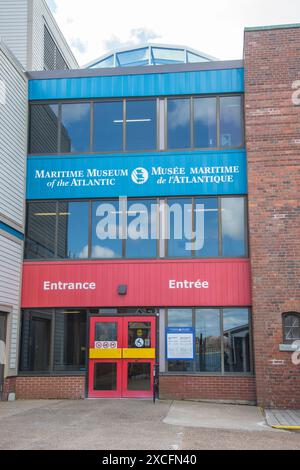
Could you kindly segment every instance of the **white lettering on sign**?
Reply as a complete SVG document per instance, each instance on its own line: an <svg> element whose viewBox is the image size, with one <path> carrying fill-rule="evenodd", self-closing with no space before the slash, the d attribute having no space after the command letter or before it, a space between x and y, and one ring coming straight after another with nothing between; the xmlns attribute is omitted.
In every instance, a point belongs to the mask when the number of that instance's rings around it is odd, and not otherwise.
<svg viewBox="0 0 300 470"><path fill-rule="evenodd" d="M117 349L117 341L95 341L94 346L95 349Z"/></svg>
<svg viewBox="0 0 300 470"><path fill-rule="evenodd" d="M202 281L198 279L197 281L191 281L185 280L179 281L173 280L169 280L169 288L172 289L194 289L192 288L199 289L203 288L208 290L209 286L209 282L205 280L203 281Z"/></svg>
<svg viewBox="0 0 300 470"><path fill-rule="evenodd" d="M95 290L96 288L96 283L94 282L67 282L57 281L59 282L44 281L43 284L43 290L46 291L51 291L56 290L62 291L69 290Z"/></svg>

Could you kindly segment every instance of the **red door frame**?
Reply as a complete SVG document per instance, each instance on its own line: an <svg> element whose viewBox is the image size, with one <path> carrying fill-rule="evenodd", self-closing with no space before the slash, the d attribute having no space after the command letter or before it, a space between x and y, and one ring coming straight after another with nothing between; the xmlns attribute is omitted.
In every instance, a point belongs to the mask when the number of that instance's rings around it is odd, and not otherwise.
<svg viewBox="0 0 300 470"><path fill-rule="evenodd" d="M90 317L89 350L88 383L88 398L151 398L153 395L153 387L156 345L156 316L121 316L103 317L98 316L96 317ZM104 323L117 323L117 350L108 350L99 353L95 347L95 327L97 322ZM116 390L94 390L94 364L101 363L117 363ZM128 364L133 362L136 363L145 363L150 364L150 390L128 390L127 380L128 374ZM128 322L151 322L150 348L128 348ZM98 355L108 354L108 357L94 357ZM151 355L154 357L135 357L140 355L143 356ZM123 357L123 350L126 350L126 358ZM118 355L121 357L109 357L110 353L115 356ZM131 350L133 358L127 357L131 355Z"/></svg>

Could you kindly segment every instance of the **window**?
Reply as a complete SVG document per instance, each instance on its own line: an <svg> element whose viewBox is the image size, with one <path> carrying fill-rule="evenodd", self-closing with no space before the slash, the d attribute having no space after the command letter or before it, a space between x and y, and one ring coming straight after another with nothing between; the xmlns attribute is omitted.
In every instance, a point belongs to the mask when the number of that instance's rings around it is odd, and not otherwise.
<svg viewBox="0 0 300 470"><path fill-rule="evenodd" d="M216 98L196 98L193 100L194 106L194 147L199 148L217 148L217 102Z"/></svg>
<svg viewBox="0 0 300 470"><path fill-rule="evenodd" d="M59 128L58 109L58 105L55 104L51 105L31 105L30 110L30 140L29 149L30 153L58 153L58 132Z"/></svg>
<svg viewBox="0 0 300 470"><path fill-rule="evenodd" d="M246 374L251 372L250 333L250 313L248 308L173 308L167 310L167 320L166 325L169 327L193 327L195 330L195 337L196 349L195 360L185 361L181 361L167 360L167 371L173 373L211 373L215 374L238 373L242 373Z"/></svg>
<svg viewBox="0 0 300 470"><path fill-rule="evenodd" d="M85 153L90 151L90 111L91 107L90 103L73 103L69 104L62 104L61 109L61 153L78 153L82 152Z"/></svg>
<svg viewBox="0 0 300 470"><path fill-rule="evenodd" d="M58 226L57 249L57 258L67 259L75 259L77 258L82 259L88 257L88 243L89 221L89 204L86 202L65 202L63 201L58 203Z"/></svg>
<svg viewBox="0 0 300 470"><path fill-rule="evenodd" d="M217 257L219 254L219 219L218 198L195 198L194 215L194 224L196 236L195 253L195 257Z"/></svg>
<svg viewBox="0 0 300 470"><path fill-rule="evenodd" d="M49 372L50 368L51 335L53 316L50 311L26 311L23 313L21 345L20 368L21 371L41 372Z"/></svg>
<svg viewBox="0 0 300 470"><path fill-rule="evenodd" d="M293 312L290 312L283 314L283 330L284 342L287 343L292 343L293 341L300 340L300 313Z"/></svg>
<svg viewBox="0 0 300 470"><path fill-rule="evenodd" d="M28 204L27 217L27 223L25 249L25 259L43 259L60 258L65 259L88 258L88 252L89 214L89 203L85 202L52 202L32 202Z"/></svg>
<svg viewBox="0 0 300 470"><path fill-rule="evenodd" d="M181 309L173 308L175 309L168 309L168 327L192 327L193 323L193 311L191 308ZM193 361L175 360L168 360L168 372L193 372Z"/></svg>
<svg viewBox="0 0 300 470"><path fill-rule="evenodd" d="M223 327L224 349L224 364L225 372L250 372L250 352L249 329L249 314L248 309L223 309Z"/></svg>
<svg viewBox="0 0 300 470"><path fill-rule="evenodd" d="M22 317L21 352L20 355L20 371L25 372L41 372L46 373L58 371L77 371L85 370L86 364L86 310L72 310L68 309L62 310L44 309L46 310L24 310Z"/></svg>
<svg viewBox="0 0 300 470"><path fill-rule="evenodd" d="M137 152L141 151L197 149L217 149L240 148L244 143L243 110L243 99L241 95L234 95L214 96L201 96L175 97L165 98L92 100L88 102L58 102L39 104L32 103L30 107L30 139L29 152L34 154L61 153L80 153ZM159 140L157 132L160 128Z"/></svg>
<svg viewBox="0 0 300 470"><path fill-rule="evenodd" d="M28 202L25 247L25 259L103 259L126 258L137 259L161 257L188 258L247 257L246 202L245 197L188 197L186 198L161 198L107 200L73 201L60 201Z"/></svg>
<svg viewBox="0 0 300 470"><path fill-rule="evenodd" d="M85 370L86 338L86 312L83 310L74 311L62 310L56 310L55 317L54 350L54 371L72 371Z"/></svg>
<svg viewBox="0 0 300 470"><path fill-rule="evenodd" d="M139 200L130 200L128 205L127 216L127 232L128 236L126 241L125 254L126 258L152 258L156 257L157 251L157 219L158 215L157 211L156 200Z"/></svg>
<svg viewBox="0 0 300 470"><path fill-rule="evenodd" d="M242 119L242 100L241 96L231 96L227 97L225 96L220 98L220 147L238 147L242 146L243 142Z"/></svg>
<svg viewBox="0 0 300 470"><path fill-rule="evenodd" d="M106 201L96 201L92 203L92 243L91 258L121 258L123 253L122 246L122 242L120 230L120 213L117 201L104 200Z"/></svg>
<svg viewBox="0 0 300 470"><path fill-rule="evenodd" d="M149 150L155 150L157 146L156 127L157 129L156 108L156 100L128 100L126 103L126 151Z"/></svg>
<svg viewBox="0 0 300 470"><path fill-rule="evenodd" d="M56 202L31 202L27 207L27 217L25 249L25 258L30 259L50 259L55 257L56 247L56 226L57 204Z"/></svg>
<svg viewBox="0 0 300 470"><path fill-rule="evenodd" d="M220 309L196 309L195 314L196 349L196 372L221 372L221 334L220 313Z"/></svg>
<svg viewBox="0 0 300 470"><path fill-rule="evenodd" d="M98 152L123 151L123 101L106 101L104 102L98 102L94 104L94 118L93 151Z"/></svg>
<svg viewBox="0 0 300 470"><path fill-rule="evenodd" d="M192 220L193 204L191 198L181 199L177 198L177 199L167 199L168 209L168 257L191 257L192 255L193 240L192 227Z"/></svg>
<svg viewBox="0 0 300 470"><path fill-rule="evenodd" d="M190 98L181 98L179 99L167 99L168 107L168 149L186 149L191 147L190 134L190 122L191 117L190 108Z"/></svg>
<svg viewBox="0 0 300 470"><path fill-rule="evenodd" d="M227 257L234 256L245 256L247 251L246 246L246 234L245 211L245 199L236 197L234 198L221 198L221 214L222 236L222 254Z"/></svg>

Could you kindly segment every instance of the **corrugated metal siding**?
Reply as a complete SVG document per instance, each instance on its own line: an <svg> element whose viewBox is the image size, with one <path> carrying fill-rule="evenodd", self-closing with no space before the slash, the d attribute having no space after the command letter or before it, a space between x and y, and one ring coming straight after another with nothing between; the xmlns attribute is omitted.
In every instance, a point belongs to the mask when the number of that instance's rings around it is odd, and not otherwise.
<svg viewBox="0 0 300 470"><path fill-rule="evenodd" d="M112 97L157 96L193 94L224 93L236 93L244 91L244 69L241 68L237 69L211 70L200 71L164 73L116 76L104 76L77 78L62 78L56 79L34 80L29 81L29 100L35 100L58 99L74 99Z"/></svg>
<svg viewBox="0 0 300 470"><path fill-rule="evenodd" d="M25 69L27 65L27 36L28 14L27 5L29 0L0 0L0 37L10 49Z"/></svg>
<svg viewBox="0 0 300 470"><path fill-rule="evenodd" d="M47 307L82 307L143 306L167 307L176 306L251 306L250 281L250 261L246 259L214 259L210 260L169 260L105 261L51 262L24 262L23 271L22 308ZM70 283L83 282L96 283L96 289L66 290L44 290L44 281ZM182 281L206 281L210 284L208 288L169 288L169 280ZM126 284L128 288L127 295L118 295L117 290L119 284Z"/></svg>
<svg viewBox="0 0 300 470"><path fill-rule="evenodd" d="M21 228L23 227L24 211L25 176L27 143L27 82L25 76L20 73L11 62L7 54L0 48L0 79L4 83L5 89L5 102L0 105L0 210L0 216L3 215Z"/></svg>
<svg viewBox="0 0 300 470"><path fill-rule="evenodd" d="M9 355L9 361L8 366L10 370L8 374L12 374L16 373L17 363L17 356L19 328L19 313L20 291L21 275L22 253L22 244L13 241L1 235L0 236L0 304L11 306L12 310L11 314L8 315L8 330L9 334L8 341L10 350Z"/></svg>

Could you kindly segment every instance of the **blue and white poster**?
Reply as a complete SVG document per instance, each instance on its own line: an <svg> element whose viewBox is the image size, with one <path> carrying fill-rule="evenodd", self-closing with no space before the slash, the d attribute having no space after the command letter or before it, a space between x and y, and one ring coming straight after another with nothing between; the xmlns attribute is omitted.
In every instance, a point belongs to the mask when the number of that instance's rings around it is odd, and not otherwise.
<svg viewBox="0 0 300 470"><path fill-rule="evenodd" d="M190 327L169 327L166 331L166 356L167 360L195 360L195 329Z"/></svg>
<svg viewBox="0 0 300 470"><path fill-rule="evenodd" d="M157 196L170 196L247 194L246 161L245 151L212 151L208 152L163 153L135 155L100 155L48 156L30 156L27 160L27 199L61 199L84 198L104 198L124 196L132 197Z"/></svg>

